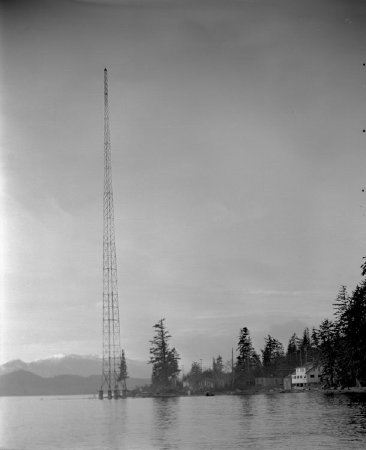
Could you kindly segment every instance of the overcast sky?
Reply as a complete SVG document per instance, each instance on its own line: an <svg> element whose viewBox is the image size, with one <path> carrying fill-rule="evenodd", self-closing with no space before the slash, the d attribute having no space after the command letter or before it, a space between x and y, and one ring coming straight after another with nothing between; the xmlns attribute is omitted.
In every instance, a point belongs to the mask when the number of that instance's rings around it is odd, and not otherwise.
<svg viewBox="0 0 366 450"><path fill-rule="evenodd" d="M366 96L366 8L360 0L145 0L83 1L2 1L0 95L1 99L2 251L3 265L1 363L17 357L28 361L57 353L102 354L102 216L103 172L103 68L109 69L110 117L122 345L128 358L148 360L154 324L163 316L185 367L201 358L206 365L218 354L229 360L241 327L248 326L258 352L264 345L264 337L269 333L287 345L290 335L332 316L332 304L342 283L352 290L361 279L360 266L366 251L366 158Z"/></svg>

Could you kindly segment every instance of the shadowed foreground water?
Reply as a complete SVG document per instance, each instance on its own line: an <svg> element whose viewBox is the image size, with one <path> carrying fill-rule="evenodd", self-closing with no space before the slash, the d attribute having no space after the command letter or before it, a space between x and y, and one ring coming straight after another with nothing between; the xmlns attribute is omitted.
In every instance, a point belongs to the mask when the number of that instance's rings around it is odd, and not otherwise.
<svg viewBox="0 0 366 450"><path fill-rule="evenodd" d="M1 423L0 428L0 449L48 449L86 449L90 450L117 449L275 449L366 449L366 401L346 396L327 397L319 393L301 392L284 394L265 394L242 396L155 398L115 400L98 400L85 397L14 397L0 398Z"/></svg>

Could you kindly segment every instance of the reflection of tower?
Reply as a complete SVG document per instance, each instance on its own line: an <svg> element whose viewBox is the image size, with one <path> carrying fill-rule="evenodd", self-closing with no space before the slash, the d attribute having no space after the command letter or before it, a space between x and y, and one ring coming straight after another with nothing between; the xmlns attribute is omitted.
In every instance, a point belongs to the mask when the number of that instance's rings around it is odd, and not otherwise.
<svg viewBox="0 0 366 450"><path fill-rule="evenodd" d="M103 211L103 351L102 374L102 381L99 393L99 398L103 399L103 388L107 387L108 398L111 399L114 390L114 398L119 398L119 391L118 382L121 357L120 342L119 306L118 297L116 252L115 239L113 197L112 185L111 154L109 122L108 89L108 80L107 69L104 69L104 188Z"/></svg>

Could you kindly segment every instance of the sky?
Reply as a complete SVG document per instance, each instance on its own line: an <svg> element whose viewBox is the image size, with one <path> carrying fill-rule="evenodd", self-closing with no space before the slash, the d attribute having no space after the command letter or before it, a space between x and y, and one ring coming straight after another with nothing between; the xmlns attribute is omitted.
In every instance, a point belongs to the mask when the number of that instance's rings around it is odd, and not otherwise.
<svg viewBox="0 0 366 450"><path fill-rule="evenodd" d="M287 346L289 337L332 317L332 304L342 284L352 291L361 280L360 266L366 251L366 146L366 100L366 6L362 1L330 0L63 0L1 1L0 87L1 159L1 337L0 362L18 358L29 361L59 353L102 354L103 69L108 67L111 143L122 348L129 359L148 360L154 324L163 316L184 368L201 359L207 367L218 353L228 360L236 348L240 327L248 327L257 352L264 347L264 337L270 334Z"/></svg>

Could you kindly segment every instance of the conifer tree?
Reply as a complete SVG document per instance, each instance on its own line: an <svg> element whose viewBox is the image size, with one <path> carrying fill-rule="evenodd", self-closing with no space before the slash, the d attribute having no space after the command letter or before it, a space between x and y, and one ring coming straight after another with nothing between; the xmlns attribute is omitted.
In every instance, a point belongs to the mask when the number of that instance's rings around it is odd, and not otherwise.
<svg viewBox="0 0 366 450"><path fill-rule="evenodd" d="M155 330L155 336L150 342L152 345L150 349L150 353L151 355L149 363L153 365L152 376L152 383L154 387L163 388L161 389L167 388L175 384L176 378L179 372L178 362L180 358L175 348L170 349L169 344L169 340L171 337L165 326L165 319L162 319L153 326Z"/></svg>
<svg viewBox="0 0 366 450"><path fill-rule="evenodd" d="M200 385L202 381L202 371L200 363L196 362L192 362L191 370L190 371L187 375L187 379L189 380L191 387L196 390L199 389Z"/></svg>
<svg viewBox="0 0 366 450"><path fill-rule="evenodd" d="M320 363L319 362L319 339L317 331L315 327L312 328L311 337L311 345L313 362L316 364Z"/></svg>
<svg viewBox="0 0 366 450"><path fill-rule="evenodd" d="M297 346L298 338L296 334L297 333L293 333L288 343L287 351L286 353L286 357L287 367L289 371L291 371L297 367L299 363L298 352L298 344Z"/></svg>
<svg viewBox="0 0 366 450"><path fill-rule="evenodd" d="M223 358L219 355L216 359L214 357L213 360L213 371L215 375L220 376L221 376L224 370Z"/></svg>
<svg viewBox="0 0 366 450"><path fill-rule="evenodd" d="M311 351L311 341L310 337L309 330L308 328L304 328L303 336L301 341L300 348L303 356L303 360L302 363L307 365Z"/></svg>
<svg viewBox="0 0 366 450"><path fill-rule="evenodd" d="M248 371L250 364L250 360L252 356L254 350L252 344L249 331L247 327L243 327L240 331L239 339L238 343L237 352L238 350L237 363L238 369L242 371Z"/></svg>
<svg viewBox="0 0 366 450"><path fill-rule="evenodd" d="M262 355L263 367L266 375L275 376L283 376L282 372L284 371L283 362L284 364L284 351L282 343L277 340L270 335L265 338L265 347L262 351Z"/></svg>
<svg viewBox="0 0 366 450"><path fill-rule="evenodd" d="M338 295L335 314L337 318L336 325L338 330L340 346L339 353L340 357L338 363L341 374L342 383L349 385L360 384L361 380L366 383L366 280L356 287L351 296L342 295L340 300Z"/></svg>
<svg viewBox="0 0 366 450"><path fill-rule="evenodd" d="M129 378L127 370L127 365L126 361L125 354L124 350L122 350L120 367L120 371L118 381L123 381Z"/></svg>
<svg viewBox="0 0 366 450"><path fill-rule="evenodd" d="M127 389L126 381L129 377L128 376L126 359L124 350L122 350L120 367L120 371L118 381L121 382L122 386L122 391L124 391L124 393Z"/></svg>
<svg viewBox="0 0 366 450"><path fill-rule="evenodd" d="M323 381L326 386L334 386L336 381L338 352L339 334L335 323L326 319L321 322L317 334L319 348L320 360L322 367L322 375Z"/></svg>
<svg viewBox="0 0 366 450"><path fill-rule="evenodd" d="M238 353L235 374L236 372L236 384L240 387L252 383L255 376L259 376L261 371L261 365L259 356L255 352L252 344L250 335L249 331L247 327L243 327L240 331L238 345L237 349Z"/></svg>

